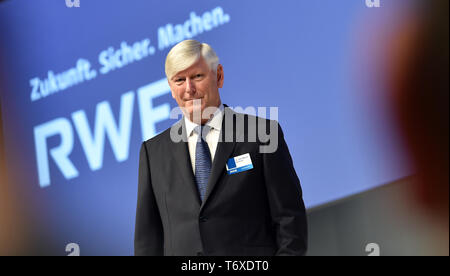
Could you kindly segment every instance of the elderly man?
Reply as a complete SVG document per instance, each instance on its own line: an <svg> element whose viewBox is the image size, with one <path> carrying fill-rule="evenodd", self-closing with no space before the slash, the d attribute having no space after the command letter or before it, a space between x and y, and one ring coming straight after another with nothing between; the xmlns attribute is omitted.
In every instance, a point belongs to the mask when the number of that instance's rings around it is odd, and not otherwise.
<svg viewBox="0 0 450 276"><path fill-rule="evenodd" d="M212 48L207 44L187 39L173 47L167 56L165 69L172 95L184 114L183 118L168 130L142 143L140 151L138 193L135 232L135 255L257 255L304 255L307 247L307 228L305 210L299 181L280 127L277 122L235 112L221 102L219 91L224 82L224 70ZM264 150L267 142L255 136L259 129L266 129L271 126L271 140L277 142L274 150ZM174 139L179 133L183 139Z"/></svg>

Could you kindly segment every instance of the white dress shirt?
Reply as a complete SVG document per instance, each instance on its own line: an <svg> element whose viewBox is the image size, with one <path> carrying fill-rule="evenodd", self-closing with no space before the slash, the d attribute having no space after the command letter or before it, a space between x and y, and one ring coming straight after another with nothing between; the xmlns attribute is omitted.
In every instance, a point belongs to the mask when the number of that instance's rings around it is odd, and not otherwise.
<svg viewBox="0 0 450 276"><path fill-rule="evenodd" d="M205 124L212 128L207 135L205 139L211 154L212 162L214 158L216 150L220 135L220 131L222 126L223 114L224 107L222 103L218 109L214 112L213 117ZM198 135L194 130L197 125L191 121L185 116L185 122L188 140L188 146L190 157L191 162L194 175L195 175L195 156L196 146Z"/></svg>

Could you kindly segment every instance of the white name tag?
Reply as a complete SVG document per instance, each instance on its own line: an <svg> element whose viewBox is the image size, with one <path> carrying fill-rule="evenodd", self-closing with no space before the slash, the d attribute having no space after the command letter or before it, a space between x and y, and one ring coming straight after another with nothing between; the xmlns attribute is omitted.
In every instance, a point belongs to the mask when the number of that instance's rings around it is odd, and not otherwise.
<svg viewBox="0 0 450 276"><path fill-rule="evenodd" d="M249 170L253 168L253 165L249 153L247 153L242 155L234 157L229 159L226 165L227 173L231 175L232 174L238 173L244 171Z"/></svg>

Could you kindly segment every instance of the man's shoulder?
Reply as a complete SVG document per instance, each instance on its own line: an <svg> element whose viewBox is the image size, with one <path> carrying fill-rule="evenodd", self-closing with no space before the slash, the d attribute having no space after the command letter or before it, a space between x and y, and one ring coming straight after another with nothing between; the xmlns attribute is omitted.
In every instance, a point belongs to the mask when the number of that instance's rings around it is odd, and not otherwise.
<svg viewBox="0 0 450 276"><path fill-rule="evenodd" d="M158 134L151 138L143 142L148 146L161 146L161 145L170 141L171 129L176 128L174 129L178 129L181 124L181 120L180 120L167 129Z"/></svg>
<svg viewBox="0 0 450 276"><path fill-rule="evenodd" d="M224 136L225 141L232 141L232 139L240 142L254 144L265 147L270 147L270 149L264 152L270 153L274 151L271 146L277 144L280 139L283 139L283 133L278 121L273 119L268 119L264 117L265 113L261 116L253 115L257 112L254 112L250 109L243 110L242 108L229 108L225 113L225 120L229 122L224 124ZM247 114L252 113L254 114Z"/></svg>
<svg viewBox="0 0 450 276"><path fill-rule="evenodd" d="M225 116L233 117L235 118L233 122L237 124L241 123L242 121L247 128L250 125L262 126L263 125L266 127L272 125L270 124L274 125L279 126L279 122L275 119L268 119L260 115L261 114L256 115L257 113L255 109L244 109L240 107L236 107L234 108L227 106L225 108ZM266 115L268 114L263 114Z"/></svg>

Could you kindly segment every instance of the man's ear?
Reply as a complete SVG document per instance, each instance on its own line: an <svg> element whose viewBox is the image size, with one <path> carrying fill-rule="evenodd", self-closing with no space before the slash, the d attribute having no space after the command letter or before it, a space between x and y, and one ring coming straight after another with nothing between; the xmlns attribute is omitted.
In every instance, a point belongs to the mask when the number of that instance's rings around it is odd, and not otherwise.
<svg viewBox="0 0 450 276"><path fill-rule="evenodd" d="M224 78L224 74L223 67L220 63L217 68L217 84L218 88L222 88L223 86Z"/></svg>

